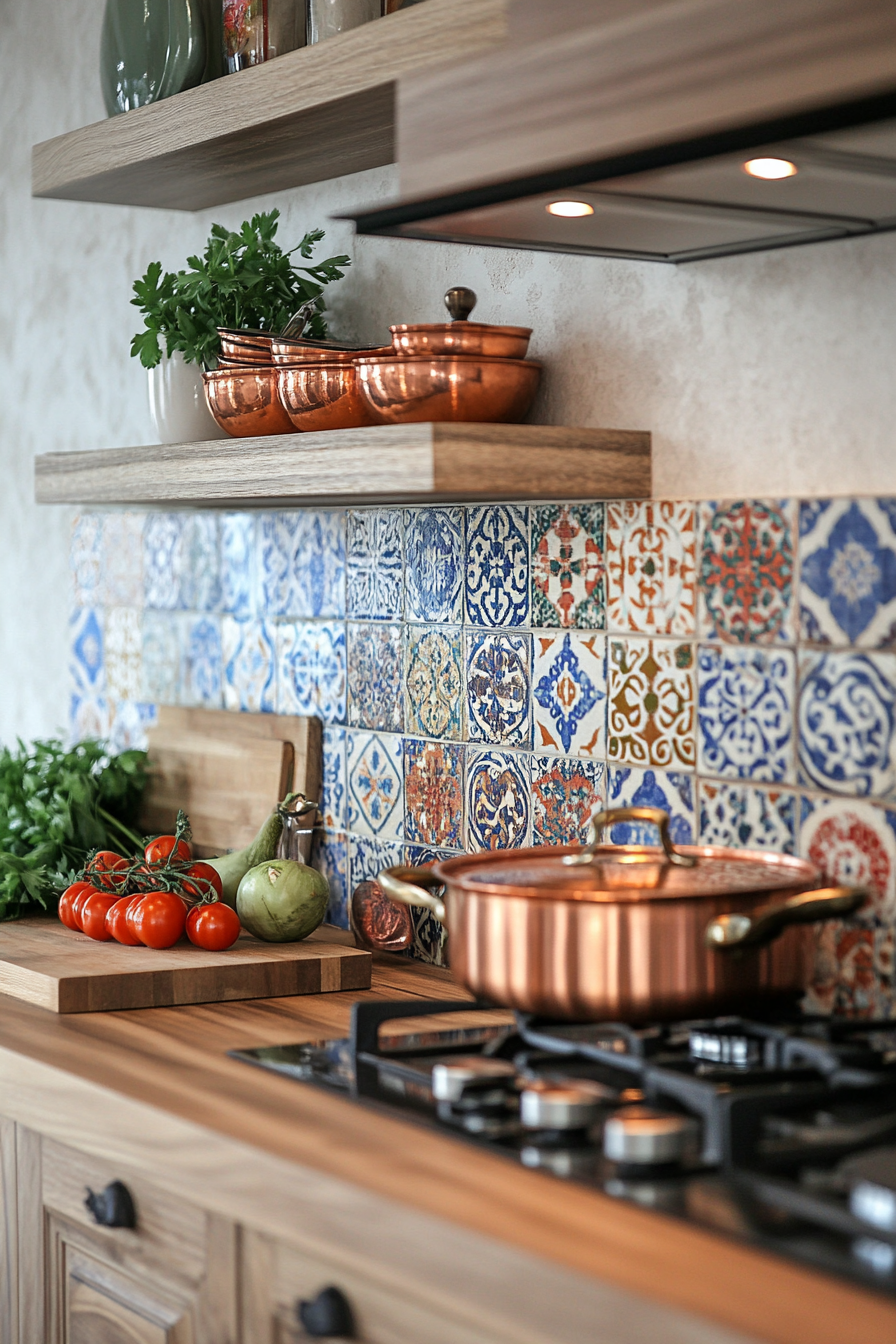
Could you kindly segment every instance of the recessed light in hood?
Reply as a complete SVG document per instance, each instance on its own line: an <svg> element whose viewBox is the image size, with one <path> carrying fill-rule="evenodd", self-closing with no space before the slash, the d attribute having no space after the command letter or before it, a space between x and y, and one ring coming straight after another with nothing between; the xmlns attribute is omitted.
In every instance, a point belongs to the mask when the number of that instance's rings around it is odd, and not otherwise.
<svg viewBox="0 0 896 1344"><path fill-rule="evenodd" d="M556 200L548 204L546 208L549 213L555 216L566 218L580 218L592 215L594 211L593 206L583 201L567 200Z"/></svg>
<svg viewBox="0 0 896 1344"><path fill-rule="evenodd" d="M742 164L743 168L746 173L753 177L765 180L778 180L794 176L798 171L796 164L786 159L770 157L751 158Z"/></svg>

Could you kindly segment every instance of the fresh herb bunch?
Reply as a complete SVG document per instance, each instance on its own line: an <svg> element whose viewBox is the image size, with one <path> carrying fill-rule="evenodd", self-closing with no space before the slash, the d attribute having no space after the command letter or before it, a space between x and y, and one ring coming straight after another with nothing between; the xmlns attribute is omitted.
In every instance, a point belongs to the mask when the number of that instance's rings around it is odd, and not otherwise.
<svg viewBox="0 0 896 1344"><path fill-rule="evenodd" d="M188 270L163 274L161 263L152 262L142 280L135 281L132 303L144 314L145 329L133 337L131 351L148 368L156 367L162 356L162 341L169 356L180 350L186 362L212 367L219 351L219 326L280 332L299 307L313 300L316 306L305 332L318 340L326 337L324 286L342 278L351 258L343 254L309 266L294 266L290 257L296 252L309 261L315 245L326 236L321 228L307 232L297 247L285 253L275 240L280 212L276 209L244 222L238 234L214 224L202 257L188 257Z"/></svg>
<svg viewBox="0 0 896 1344"><path fill-rule="evenodd" d="M59 896L95 848L117 848L124 842L140 849L143 843L133 830L146 779L146 753L137 750L111 756L101 742L85 741L67 750L59 740L42 740L28 747L20 741L16 750L0 748L0 919L18 917L38 908L55 909Z"/></svg>

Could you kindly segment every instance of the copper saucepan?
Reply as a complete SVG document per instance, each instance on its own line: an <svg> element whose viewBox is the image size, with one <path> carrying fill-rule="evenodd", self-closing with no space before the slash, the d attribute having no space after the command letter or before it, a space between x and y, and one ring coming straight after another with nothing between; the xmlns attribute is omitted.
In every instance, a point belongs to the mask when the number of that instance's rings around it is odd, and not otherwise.
<svg viewBox="0 0 896 1344"><path fill-rule="evenodd" d="M645 806L602 811L592 819L589 845L489 852L461 856L423 868L394 867L379 875L380 886L392 900L429 909L450 930L451 973L478 997L521 1010L564 1019L637 1021L711 1015L797 996L807 985L812 972L813 936L809 924L854 912L869 894L861 888L820 887L821 872L806 860L784 855L725 848L673 845L667 812ZM651 822L659 827L661 847L598 844L604 828L628 821Z"/></svg>

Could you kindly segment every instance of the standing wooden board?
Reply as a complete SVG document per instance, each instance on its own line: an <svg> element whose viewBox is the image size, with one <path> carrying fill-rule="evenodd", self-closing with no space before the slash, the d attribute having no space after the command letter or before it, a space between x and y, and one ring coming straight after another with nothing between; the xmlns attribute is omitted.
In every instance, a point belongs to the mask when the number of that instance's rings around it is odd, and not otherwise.
<svg viewBox="0 0 896 1344"><path fill-rule="evenodd" d="M37 917L0 924L0 992L58 1013L120 1010L330 992L371 987L372 955L332 939L335 935L323 928L302 942L279 944L263 943L244 932L233 947L223 952L206 952L186 942L166 950L94 942L52 919Z"/></svg>

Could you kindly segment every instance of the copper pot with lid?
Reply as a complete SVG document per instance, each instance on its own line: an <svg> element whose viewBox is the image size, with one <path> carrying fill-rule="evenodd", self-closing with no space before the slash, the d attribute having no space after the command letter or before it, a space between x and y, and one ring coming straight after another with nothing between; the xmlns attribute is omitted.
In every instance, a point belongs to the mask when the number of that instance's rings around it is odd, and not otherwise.
<svg viewBox="0 0 896 1344"><path fill-rule="evenodd" d="M469 316L477 302L477 295L465 286L454 286L445 293L444 302L451 318L450 323L422 324L398 324L390 327L394 349L398 354L418 356L457 355L471 355L492 358L507 358L521 360L525 358L533 329L528 328L471 322Z"/></svg>
<svg viewBox="0 0 896 1344"><path fill-rule="evenodd" d="M795 998L811 977L814 941L810 924L857 911L869 894L862 888L821 886L821 872L808 861L788 855L715 847L672 844L668 813L644 806L601 811L592 820L588 845L465 854L424 868L393 867L379 875L380 886L393 901L427 908L450 929L452 974L478 997L526 1012L574 1020L622 1020L630 1022L713 1015ZM604 828L627 821L653 822L659 829L661 846L599 844Z"/></svg>

